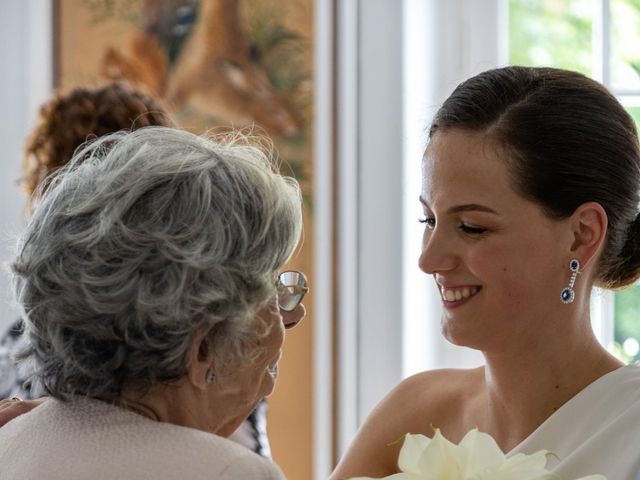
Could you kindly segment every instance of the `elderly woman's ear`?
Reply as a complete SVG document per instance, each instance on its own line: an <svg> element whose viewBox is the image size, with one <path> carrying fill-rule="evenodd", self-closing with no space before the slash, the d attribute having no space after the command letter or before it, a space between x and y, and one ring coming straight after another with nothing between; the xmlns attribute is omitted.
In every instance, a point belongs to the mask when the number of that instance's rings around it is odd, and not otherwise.
<svg viewBox="0 0 640 480"><path fill-rule="evenodd" d="M213 361L208 335L208 332L201 332L195 336L188 354L187 363L187 375L190 382L193 386L200 390L206 390L207 386L214 378Z"/></svg>

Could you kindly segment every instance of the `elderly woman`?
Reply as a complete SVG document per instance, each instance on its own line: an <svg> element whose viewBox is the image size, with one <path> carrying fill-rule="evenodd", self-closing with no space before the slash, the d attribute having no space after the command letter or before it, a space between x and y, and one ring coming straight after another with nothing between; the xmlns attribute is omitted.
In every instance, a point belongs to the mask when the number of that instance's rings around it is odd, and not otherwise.
<svg viewBox="0 0 640 480"><path fill-rule="evenodd" d="M301 300L307 289L303 274L279 272L296 247L301 233L300 193L296 181L276 174L270 160L260 149L235 142L219 143L165 127L149 127L127 134L108 135L78 151L61 175L56 176L31 217L13 265L17 295L24 312L28 344L21 356L36 363L36 378L53 399L0 429L0 462L3 478L94 479L112 478L269 479L284 478L276 466L226 438L274 387L285 327L294 325L305 315Z"/></svg>
<svg viewBox="0 0 640 480"><path fill-rule="evenodd" d="M37 121L27 139L24 151L22 184L24 191L29 197L29 210L33 207L41 193L45 190L51 172L65 165L72 157L75 150L89 138L95 138L122 130L132 130L149 126L171 126L171 120L157 100L118 83L93 88L79 86L68 92L58 92L41 106ZM14 397L12 401L0 399L0 426L15 414L20 413L41 402L29 400L42 396L43 392L37 388L32 388L28 379L31 375L30 365L24 363L18 367L11 359L11 354L21 346L23 325L22 320L17 320L0 339L0 398ZM266 457L270 457L270 449L266 431L266 401L262 401L246 420L229 438ZM26 402L16 402L15 398L25 398Z"/></svg>

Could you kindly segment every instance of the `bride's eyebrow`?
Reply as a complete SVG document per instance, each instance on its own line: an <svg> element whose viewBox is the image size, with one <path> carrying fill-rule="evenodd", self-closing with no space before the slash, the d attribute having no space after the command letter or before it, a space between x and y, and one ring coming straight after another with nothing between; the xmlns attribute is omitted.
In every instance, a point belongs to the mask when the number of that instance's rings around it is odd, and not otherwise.
<svg viewBox="0 0 640 480"><path fill-rule="evenodd" d="M472 204L466 204L456 205L449 208L446 213L450 214L464 212L472 211L476 211L494 214L498 216L498 213L490 207L480 204L470 203ZM419 200L423 205L425 207L429 209L429 206L424 198L420 195Z"/></svg>
<svg viewBox="0 0 640 480"><path fill-rule="evenodd" d="M471 211L477 211L495 214L495 216L499 214L494 210L489 207L479 204L461 204L463 205L458 205L450 207L447 211L447 213L455 213Z"/></svg>

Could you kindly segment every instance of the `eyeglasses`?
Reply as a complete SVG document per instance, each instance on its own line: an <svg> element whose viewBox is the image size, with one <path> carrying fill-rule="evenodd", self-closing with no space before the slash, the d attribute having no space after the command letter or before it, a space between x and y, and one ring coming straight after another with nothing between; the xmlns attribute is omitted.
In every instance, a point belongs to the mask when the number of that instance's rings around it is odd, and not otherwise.
<svg viewBox="0 0 640 480"><path fill-rule="evenodd" d="M305 295L309 290L307 283L307 280L304 274L298 271L287 271L280 273L277 284L278 304L279 308L283 311L290 312L294 310L301 302Z"/></svg>

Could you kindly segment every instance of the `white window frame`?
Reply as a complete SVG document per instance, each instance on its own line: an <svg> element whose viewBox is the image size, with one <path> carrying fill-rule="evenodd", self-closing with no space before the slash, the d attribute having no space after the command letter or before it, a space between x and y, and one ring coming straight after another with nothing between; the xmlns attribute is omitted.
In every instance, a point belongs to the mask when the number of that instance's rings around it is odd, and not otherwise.
<svg viewBox="0 0 640 480"><path fill-rule="evenodd" d="M338 262L338 301L337 353L338 359L337 444L338 456L343 453L364 418L375 404L401 377L401 338L402 244L401 192L402 152L402 11L396 0L347 0L337 2L337 157L338 206L337 210Z"/></svg>
<svg viewBox="0 0 640 480"><path fill-rule="evenodd" d="M405 154L404 204L401 208L404 213L405 242L403 260L404 290L403 377L425 370L440 368L462 368L480 365L484 360L478 351L452 345L442 337L440 329L441 305L440 297L432 280L417 268L417 260L420 253L423 228L416 220L422 215L422 209L417 200L420 192L420 182L416 180L419 170L419 164L426 142L426 129L437 109L459 83L473 75L505 63L506 55L501 49L506 31L506 20L501 0L455 0L446 2L414 0L405 0L405 94L404 98Z"/></svg>
<svg viewBox="0 0 640 480"><path fill-rule="evenodd" d="M611 49L610 34L610 0L599 0L596 4L592 26L592 77L607 87L611 89L610 80L610 53ZM596 336L602 345L611 350L614 342L614 293L607 290L596 289L592 297L591 310L592 327ZM618 96L613 90L614 95Z"/></svg>
<svg viewBox="0 0 640 480"><path fill-rule="evenodd" d="M442 339L439 326L439 302L432 283L417 267L421 234L417 223L420 162L424 145L424 131L437 107L459 82L471 75L499 64L499 0L402 0L341 0L336 3L337 35L337 113L337 152L336 177L338 184L337 231L338 245L337 328L337 454L342 455L357 429L375 405L392 387L413 371L429 368L466 366L480 362L477 352L452 346Z"/></svg>
<svg viewBox="0 0 640 480"><path fill-rule="evenodd" d="M334 127L333 123L334 89L334 55L333 50L335 36L333 0L314 0L314 13L315 44L314 53L314 256L314 309L312 313L314 346L313 421L313 466L314 478L319 480L328 478L333 468L333 396L334 392L333 373L333 265L334 247L333 243L334 203L333 195L334 153Z"/></svg>

